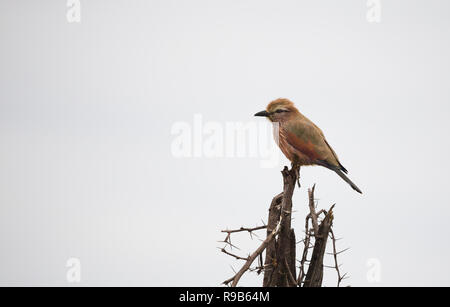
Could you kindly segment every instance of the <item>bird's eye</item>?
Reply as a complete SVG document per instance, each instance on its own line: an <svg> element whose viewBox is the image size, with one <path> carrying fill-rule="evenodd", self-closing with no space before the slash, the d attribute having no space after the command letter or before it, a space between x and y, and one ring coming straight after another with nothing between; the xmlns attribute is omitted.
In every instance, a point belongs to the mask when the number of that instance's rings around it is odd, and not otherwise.
<svg viewBox="0 0 450 307"><path fill-rule="evenodd" d="M279 109L275 111L277 113L288 112L288 110Z"/></svg>

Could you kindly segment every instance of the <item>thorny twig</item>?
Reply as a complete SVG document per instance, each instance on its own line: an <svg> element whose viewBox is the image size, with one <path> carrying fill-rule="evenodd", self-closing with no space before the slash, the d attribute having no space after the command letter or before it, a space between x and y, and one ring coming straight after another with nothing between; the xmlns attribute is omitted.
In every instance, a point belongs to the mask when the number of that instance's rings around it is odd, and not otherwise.
<svg viewBox="0 0 450 307"><path fill-rule="evenodd" d="M250 255L247 260L243 267L232 277L228 279L223 282L224 285L229 285L230 282L232 287L235 287L244 273L248 270L249 270L251 265L256 258L264 251L267 246L275 237L280 231L281 228L280 225L282 223L282 219L280 219L280 221L276 228L272 231L270 235L268 236L267 237L257 249L257 250Z"/></svg>
<svg viewBox="0 0 450 307"><path fill-rule="evenodd" d="M221 251L226 254L235 258L238 260L248 260L248 256L247 258L244 258L229 252L224 248L226 247L222 248L221 247Z"/></svg>
<svg viewBox="0 0 450 307"><path fill-rule="evenodd" d="M303 282L306 275L305 268L305 262L307 262L307 258L309 249L310 247L311 233L309 229L309 215L305 220L305 238L302 240L304 244L304 247L302 257L300 261L299 274L297 281L297 285L301 286Z"/></svg>
<svg viewBox="0 0 450 307"><path fill-rule="evenodd" d="M340 269L340 265L338 264L337 255L344 252L348 250L349 248L343 250L339 252L337 252L336 245L336 239L333 231L331 227L330 232L330 238L332 239L333 253L332 253L334 260L335 264L334 268L336 269L338 277L337 287L340 287L341 282L345 279L348 278L346 273L343 274L345 275L341 275Z"/></svg>
<svg viewBox="0 0 450 307"><path fill-rule="evenodd" d="M315 187L315 183L312 188L313 189L308 189L309 205L310 213L309 218L310 216L313 226L315 236L316 235L317 235L319 227L318 220L318 215L315 210L314 195Z"/></svg>
<svg viewBox="0 0 450 307"><path fill-rule="evenodd" d="M259 226L252 228L242 227L232 230L222 230L222 233L226 233L226 238L222 242L226 244L223 248L218 248L224 253L236 259L245 261L245 263L238 272L234 271L235 275L222 283L225 285L235 287L245 272L256 272L259 274L264 271L265 277L264 284L266 284L266 274L273 271L272 265L276 265L276 258L272 259L275 263L267 262L268 253L273 256L271 251L276 244L280 244L278 240L283 239L284 232L283 228L290 229L286 224L290 225L292 209L291 205L287 206L291 200L292 194L292 190L287 193L287 198L283 197L283 192L273 198L271 207L278 211L278 217L271 222L271 216L269 213L269 218L268 225ZM315 247L317 241L326 242L327 233L319 234L319 229L322 229L324 220L318 220L322 213L329 224L330 218L327 211L322 209L316 212L316 203L314 198L315 184L308 192L308 197L309 213L305 219L305 238L296 243L303 243L303 251L299 266L299 274L296 280L292 270L289 265L288 258L281 258L281 264L285 269L285 276L288 280L288 285L306 286L307 282L309 287L312 279L305 281L306 275L305 265L308 265L308 275L312 265L316 268L318 263L313 263L308 258L309 250ZM263 229L267 229L267 235L260 245L252 254L247 257L242 257L228 251L226 247L239 249L231 243L231 234L241 232L248 232L253 240L253 235L258 236L253 232ZM323 259L319 262L322 268L331 268L336 270L338 277L337 287L339 287L344 279L348 278L346 274L341 275L340 266L338 263L337 256L349 249L342 250L338 252L336 248L336 238L332 229L332 215L331 218L331 225L328 225L329 231L329 235L332 241L333 253L325 253L334 257L334 266L323 265ZM254 267L251 266L258 257L258 264ZM266 249L266 262L263 261L263 254ZM318 286L321 286L321 272L319 276ZM287 167L283 171L283 176L287 175ZM325 252L326 250L322 250L322 259ZM285 180L284 192L286 192L286 182ZM317 253L314 249L313 258ZM293 239L295 244L295 233ZM295 258L295 252L292 257ZM330 213L334 205L330 209Z"/></svg>
<svg viewBox="0 0 450 307"><path fill-rule="evenodd" d="M232 244L231 241L231 234L234 233L246 231L252 236L252 232L258 230L265 229L268 227L265 225L261 226L259 226L252 228L248 228L242 227L238 229L232 230L224 230L220 231L223 233L227 233L227 234L226 238L222 241L218 241L226 244L223 248L219 248L222 252L237 259L238 260L243 260L247 261L250 257L245 257L245 258L234 254L226 250L226 246L230 246L231 250L233 247L237 249L239 249L239 248Z"/></svg>
<svg viewBox="0 0 450 307"><path fill-rule="evenodd" d="M266 229L267 227L267 225L261 225L263 226L259 226L252 228L248 228L242 227L238 229L234 230L223 230L220 232L227 233L233 233L246 231L250 233L257 230Z"/></svg>
<svg viewBox="0 0 450 307"><path fill-rule="evenodd" d="M249 231L250 233L255 230L267 228L267 234L266 238L258 248L249 256L247 261L235 276L223 282L223 284L227 285L231 283L231 287L235 287L244 273L249 270L252 263L259 256L261 259L261 255L270 243L281 233L287 230L290 231L291 218L292 196L295 184L296 175L292 175L292 172L286 167L282 170L284 186L283 192L274 197L272 204L275 204L281 200L280 209L281 213L277 219L276 224L272 224L273 229L269 229L268 226L262 226L250 229L242 227L234 232L243 231ZM225 242L230 241L230 236L232 232L228 231L223 231L227 233L227 235Z"/></svg>
<svg viewBox="0 0 450 307"><path fill-rule="evenodd" d="M308 191L308 196L310 213L307 216L305 220L305 238L299 242L304 242L303 254L300 261L299 270L299 275L297 279L297 283L300 287L303 285L306 277L305 264L309 263L311 262L307 260L308 256L309 249L314 247L316 243L312 243L314 237L314 242L317 237L319 225L319 217L322 213L326 217L328 213L326 210L322 209L317 212L316 213L316 209L314 197L315 185L310 189ZM336 241L339 240L335 238L333 231L331 226L330 231L330 236L332 240L333 246L333 253L326 253L333 256L335 262L335 266L329 266L323 265L323 267L336 269L338 276L338 288L341 282L346 278L346 274L341 276L337 259L337 255L338 255L349 249L347 249L337 252L336 249ZM309 229L309 220L313 224L313 228ZM331 209L335 206L333 205Z"/></svg>

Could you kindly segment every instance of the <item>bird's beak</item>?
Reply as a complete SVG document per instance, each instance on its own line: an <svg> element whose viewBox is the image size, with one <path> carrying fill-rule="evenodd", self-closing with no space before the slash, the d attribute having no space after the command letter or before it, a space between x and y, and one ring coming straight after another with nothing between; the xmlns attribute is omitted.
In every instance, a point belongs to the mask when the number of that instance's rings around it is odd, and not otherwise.
<svg viewBox="0 0 450 307"><path fill-rule="evenodd" d="M264 111L259 112L254 115L254 116L267 117L270 115L267 111L264 110Z"/></svg>

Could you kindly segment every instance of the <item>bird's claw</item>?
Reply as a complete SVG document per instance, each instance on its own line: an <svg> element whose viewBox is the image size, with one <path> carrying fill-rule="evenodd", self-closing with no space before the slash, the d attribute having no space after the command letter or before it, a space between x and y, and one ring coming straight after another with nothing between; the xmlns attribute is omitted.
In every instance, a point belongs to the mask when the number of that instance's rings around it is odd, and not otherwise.
<svg viewBox="0 0 450 307"><path fill-rule="evenodd" d="M292 168L294 169L296 177L297 184L299 188L301 187L300 180L300 166L296 164L292 164Z"/></svg>

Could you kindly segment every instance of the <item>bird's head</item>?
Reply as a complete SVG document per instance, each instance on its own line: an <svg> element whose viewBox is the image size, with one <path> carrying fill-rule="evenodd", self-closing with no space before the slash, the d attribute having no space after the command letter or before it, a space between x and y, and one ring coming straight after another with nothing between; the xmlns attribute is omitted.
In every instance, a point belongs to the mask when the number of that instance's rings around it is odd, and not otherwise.
<svg viewBox="0 0 450 307"><path fill-rule="evenodd" d="M283 98L279 98L269 103L266 110L256 113L255 116L260 116L267 117L270 121L275 122L282 122L286 121L299 114L299 112L292 102L290 100Z"/></svg>

